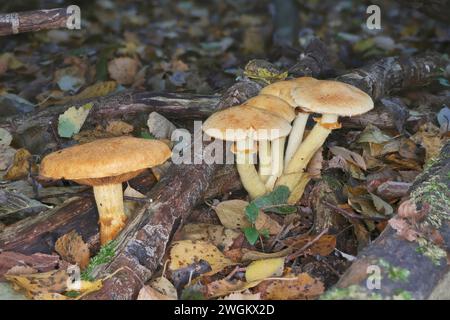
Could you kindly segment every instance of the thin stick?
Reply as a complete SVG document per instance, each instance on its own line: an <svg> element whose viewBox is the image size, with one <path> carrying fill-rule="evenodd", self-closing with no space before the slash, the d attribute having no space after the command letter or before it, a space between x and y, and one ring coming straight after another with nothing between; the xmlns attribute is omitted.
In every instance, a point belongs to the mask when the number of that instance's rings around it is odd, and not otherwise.
<svg viewBox="0 0 450 320"><path fill-rule="evenodd" d="M328 232L328 228L323 229L315 238L310 241L296 252L290 255L285 259L288 261L293 260L300 256L304 251L310 247L316 242L325 234Z"/></svg>

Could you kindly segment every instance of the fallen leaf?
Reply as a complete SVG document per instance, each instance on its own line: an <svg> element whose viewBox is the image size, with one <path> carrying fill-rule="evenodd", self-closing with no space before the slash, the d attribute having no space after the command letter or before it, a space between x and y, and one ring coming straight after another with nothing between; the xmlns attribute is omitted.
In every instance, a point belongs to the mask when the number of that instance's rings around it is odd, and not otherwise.
<svg viewBox="0 0 450 320"><path fill-rule="evenodd" d="M163 294L158 291L150 286L146 285L147 286L142 287L138 295L137 300L176 300L176 298L170 297Z"/></svg>
<svg viewBox="0 0 450 320"><path fill-rule="evenodd" d="M12 141L12 137L11 135L6 129L0 128L0 145L8 146L10 145Z"/></svg>
<svg viewBox="0 0 450 320"><path fill-rule="evenodd" d="M261 295L260 293L256 293L252 294L247 290L243 292L234 292L222 298L217 299L219 300L261 300Z"/></svg>
<svg viewBox="0 0 450 320"><path fill-rule="evenodd" d="M64 293L67 289L67 284L69 277L66 270L59 269L61 270L53 270L48 272L42 273L19 275L7 274L4 276L6 280L10 281L13 285L14 289L18 291L23 290L25 294L28 298L33 298L34 296L51 292L56 293Z"/></svg>
<svg viewBox="0 0 450 320"><path fill-rule="evenodd" d="M114 136L119 136L129 134L133 132L134 128L133 126L125 122L121 121L112 121L110 122L109 122L106 128L106 132L111 134Z"/></svg>
<svg viewBox="0 0 450 320"><path fill-rule="evenodd" d="M31 165L31 172L35 171L35 165L30 163L32 156L30 152L24 148L17 150L14 156L13 163L8 169L4 177L2 177L6 180L19 180L27 177L30 171L30 165Z"/></svg>
<svg viewBox="0 0 450 320"><path fill-rule="evenodd" d="M323 165L323 148L321 147L313 156L307 166L307 172L312 179L317 179L321 177L321 172Z"/></svg>
<svg viewBox="0 0 450 320"><path fill-rule="evenodd" d="M440 137L440 129L432 123L426 123L420 127L417 133L414 134L410 139L424 147L426 151L426 161L438 155L441 148L445 140Z"/></svg>
<svg viewBox="0 0 450 320"><path fill-rule="evenodd" d="M153 113L150 113L147 121L147 125L149 129L150 134L152 134L155 138L160 139L171 139L172 134L176 127L175 125L163 116L156 112L151 112Z"/></svg>
<svg viewBox="0 0 450 320"><path fill-rule="evenodd" d="M217 247L208 242L202 241L182 240L184 241L178 241L174 243L170 251L170 259L169 270L176 270L187 266L198 261L203 260L207 261L211 267L211 271L206 274L211 275L220 271L226 267L234 264L231 260L224 256L222 252L219 251Z"/></svg>
<svg viewBox="0 0 450 320"><path fill-rule="evenodd" d="M84 69L78 66L72 66L70 67L64 68L56 71L54 78L60 89L63 91L77 92L85 83L85 79L84 75L85 71Z"/></svg>
<svg viewBox="0 0 450 320"><path fill-rule="evenodd" d="M82 238L76 231L72 230L72 231L64 235L57 240L55 244L55 251L60 255L62 259L72 264L77 264L82 271L89 264L90 254L88 245L84 242Z"/></svg>
<svg viewBox="0 0 450 320"><path fill-rule="evenodd" d="M64 113L59 116L58 121L58 134L62 137L67 138L71 138L73 135L78 133L83 125L89 113L93 106L91 102L78 108L74 107L67 109Z"/></svg>
<svg viewBox="0 0 450 320"><path fill-rule="evenodd" d="M184 240L200 240L210 242L216 246L225 250L229 249L234 242L240 235L241 233L238 232L220 225L216 225L201 223L197 224L189 224L185 225L181 231L181 238Z"/></svg>
<svg viewBox="0 0 450 320"><path fill-rule="evenodd" d="M276 258L253 261L246 269L245 276L247 282L251 282L265 279L271 277L275 277L283 275L284 265L285 260L283 256L283 258Z"/></svg>
<svg viewBox="0 0 450 320"><path fill-rule="evenodd" d="M9 146L2 144L0 144L0 171L6 170L9 166L10 167L14 160L14 156L16 152L17 151Z"/></svg>
<svg viewBox="0 0 450 320"><path fill-rule="evenodd" d="M237 200L232 200L224 201L215 206L214 209L218 216L222 225L227 228L234 229L240 229L248 227L251 227L251 225L247 218L245 214L245 209L249 203L246 201L235 199Z"/></svg>
<svg viewBox="0 0 450 320"><path fill-rule="evenodd" d="M162 276L151 281L149 285L160 293L168 297L173 299L177 299L178 295L177 296L177 291L173 284L166 278Z"/></svg>
<svg viewBox="0 0 450 320"><path fill-rule="evenodd" d="M84 100L97 97L105 96L117 89L117 83L114 81L106 81L104 82L99 82L92 85L86 88L77 94L72 96L62 97L53 101L49 100L48 102L42 103L39 105L46 106L56 104L66 104L70 103Z"/></svg>
<svg viewBox="0 0 450 320"><path fill-rule="evenodd" d="M121 58L116 58L112 60L108 63L108 70L110 77L118 82L119 84L128 85L133 83L139 67L139 63L137 60L127 57L119 57Z"/></svg>
<svg viewBox="0 0 450 320"><path fill-rule="evenodd" d="M269 284L261 283L260 286L265 288L261 295L264 300L287 300L310 299L316 298L324 292L324 286L322 282L313 278L308 273L302 273L297 276L286 277L282 280L269 280Z"/></svg>
<svg viewBox="0 0 450 320"><path fill-rule="evenodd" d="M282 231L282 226L268 215L261 212L260 213L255 222L255 228L260 231L266 230L269 235L275 235Z"/></svg>
<svg viewBox="0 0 450 320"><path fill-rule="evenodd" d="M342 157L347 161L359 167L364 170L366 170L366 165L364 160L362 156L354 152L342 147L335 146L330 148L330 150L334 155L338 155Z"/></svg>
<svg viewBox="0 0 450 320"><path fill-rule="evenodd" d="M440 132L442 133L446 133L450 131L450 108L447 106L446 106L442 108L437 115L437 119L440 126Z"/></svg>

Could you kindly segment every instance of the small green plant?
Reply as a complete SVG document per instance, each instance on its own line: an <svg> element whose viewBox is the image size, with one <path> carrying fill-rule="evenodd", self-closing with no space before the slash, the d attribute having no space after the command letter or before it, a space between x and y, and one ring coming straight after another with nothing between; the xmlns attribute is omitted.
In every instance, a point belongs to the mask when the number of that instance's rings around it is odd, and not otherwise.
<svg viewBox="0 0 450 320"><path fill-rule="evenodd" d="M255 226L260 210L267 212L272 212L285 215L296 212L296 208L287 204L287 201L290 194L288 187L284 186L279 186L270 193L255 199L245 208L245 215L252 225L253 226L242 229L248 242L253 245L258 240L260 236L269 237L268 230L257 230Z"/></svg>
<svg viewBox="0 0 450 320"><path fill-rule="evenodd" d="M99 265L107 263L111 261L114 256L117 243L114 239L101 247L97 255L91 258L89 264L85 270L81 274L81 279L88 281L93 281L94 279L92 275L93 270Z"/></svg>

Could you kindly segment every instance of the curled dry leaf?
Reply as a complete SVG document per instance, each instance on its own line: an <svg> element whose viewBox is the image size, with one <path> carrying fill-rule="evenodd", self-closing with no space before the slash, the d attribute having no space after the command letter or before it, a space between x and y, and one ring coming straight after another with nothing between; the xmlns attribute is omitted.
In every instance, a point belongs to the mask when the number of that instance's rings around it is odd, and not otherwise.
<svg viewBox="0 0 450 320"><path fill-rule="evenodd" d="M419 235L419 233L409 224L407 220L398 217L394 217L388 221L389 225L395 230L400 237L408 241L415 241Z"/></svg>
<svg viewBox="0 0 450 320"><path fill-rule="evenodd" d="M362 156L354 152L342 147L335 146L330 148L330 150L333 154L337 156L338 155L342 157L347 161L355 165L364 170L366 170L366 164Z"/></svg>
<svg viewBox="0 0 450 320"><path fill-rule="evenodd" d="M13 163L8 169L4 177L5 180L19 180L27 177L30 171L30 164L31 166L31 173L36 171L35 165L31 164L31 160L32 156L30 152L23 148L16 151L14 156Z"/></svg>
<svg viewBox="0 0 450 320"><path fill-rule="evenodd" d="M402 217L403 218L415 218L419 217L420 213L417 210L416 206L414 202L410 200L405 200L407 201L402 202L399 207L398 210L398 216Z"/></svg>
<svg viewBox="0 0 450 320"><path fill-rule="evenodd" d="M183 240L200 240L210 242L215 245L225 250L229 249L234 242L240 235L241 233L231 229L229 229L219 225L205 224L201 223L199 224L188 224L183 227L181 236Z"/></svg>
<svg viewBox="0 0 450 320"><path fill-rule="evenodd" d="M285 260L283 256L282 258L275 258L253 261L246 269L245 276L247 281L250 282L261 280L271 277L275 277L283 275L284 265Z"/></svg>
<svg viewBox="0 0 450 320"><path fill-rule="evenodd" d="M312 277L306 273L302 273L297 276L293 276L287 277L282 280L269 280L262 283L257 287L261 289L261 295L264 300L283 300L314 299L324 292L324 286L322 282Z"/></svg>
<svg viewBox="0 0 450 320"><path fill-rule="evenodd" d="M117 81L118 84L128 85L133 83L139 67L139 63L137 60L127 57L122 57L111 60L108 64L108 71L111 78Z"/></svg>
<svg viewBox="0 0 450 320"><path fill-rule="evenodd" d="M307 171L309 175L312 179L317 179L321 177L321 173L323 162L323 148L321 147L313 156L309 163L308 162Z"/></svg>
<svg viewBox="0 0 450 320"><path fill-rule="evenodd" d="M82 271L89 263L90 255L88 246L83 240L81 236L74 230L69 233L64 235L57 240L55 244L55 251L60 255L62 259L72 264L77 264Z"/></svg>
<svg viewBox="0 0 450 320"><path fill-rule="evenodd" d="M258 230L268 230L266 231L270 234L268 235L275 235L282 231L282 226L276 221L268 216L267 214L260 212L255 222L255 228Z"/></svg>
<svg viewBox="0 0 450 320"><path fill-rule="evenodd" d="M205 241L200 241L184 240L175 242L170 251L170 259L169 270L176 270L197 262L204 260L208 262L212 270L206 274L211 275L220 271L226 267L234 264L231 260L224 256L222 252L220 252L218 248L210 243Z"/></svg>

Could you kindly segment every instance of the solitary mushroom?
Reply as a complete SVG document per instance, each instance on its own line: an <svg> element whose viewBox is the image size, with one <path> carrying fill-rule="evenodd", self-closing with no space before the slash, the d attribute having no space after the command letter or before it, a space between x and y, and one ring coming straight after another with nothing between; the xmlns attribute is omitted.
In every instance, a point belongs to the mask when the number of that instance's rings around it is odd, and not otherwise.
<svg viewBox="0 0 450 320"><path fill-rule="evenodd" d="M301 179L300 179L308 163L317 150L323 145L326 139L333 129L340 128L338 121L338 116L353 116L365 113L372 109L374 105L371 97L361 90L348 84L336 81L324 80L317 80L317 83L308 87L308 90L294 89L293 95L295 103L305 110L309 112L322 114L322 117L316 121L317 123L309 134L301 144L286 167L284 173L277 182L277 185L287 185L291 191Z"/></svg>
<svg viewBox="0 0 450 320"><path fill-rule="evenodd" d="M269 139L265 140L261 138L258 143L259 167L259 173L262 180L266 183L266 187L271 191L277 179L283 172L284 154L284 148L286 137L283 136L272 141L272 146ZM264 110L273 113L289 122L290 123L295 117L294 109L284 100L272 95L261 94L248 100L241 105L244 106L248 106Z"/></svg>
<svg viewBox="0 0 450 320"><path fill-rule="evenodd" d="M203 126L203 131L210 136L220 140L237 142L234 151L236 155L236 165L243 185L252 199L265 194L267 190L264 183L257 172L248 151L253 149L252 145L254 141L265 140L274 140L288 135L291 129L289 122L278 116L270 112L249 106L235 106L215 113L206 120Z"/></svg>
<svg viewBox="0 0 450 320"><path fill-rule="evenodd" d="M127 218L124 212L122 183L138 175L146 169L163 163L172 155L168 146L160 141L123 136L109 139L101 139L88 143L71 147L51 153L42 160L40 168L40 175L45 178L54 179L65 179L74 181L80 184L92 186L99 214L100 234L100 243L104 244L115 238L124 226Z"/></svg>
<svg viewBox="0 0 450 320"><path fill-rule="evenodd" d="M294 79L284 81L276 82L265 87L260 92L260 94L271 95L276 96L286 101L291 107L295 109L296 114L291 133L290 134L284 158L284 164L287 165L290 160L302 141L305 128L309 117L309 113L302 110L295 100L295 95L309 89L308 86L316 84L318 80L311 77L301 77Z"/></svg>

